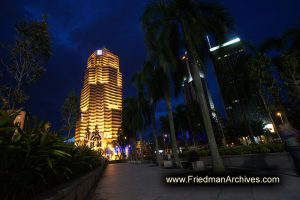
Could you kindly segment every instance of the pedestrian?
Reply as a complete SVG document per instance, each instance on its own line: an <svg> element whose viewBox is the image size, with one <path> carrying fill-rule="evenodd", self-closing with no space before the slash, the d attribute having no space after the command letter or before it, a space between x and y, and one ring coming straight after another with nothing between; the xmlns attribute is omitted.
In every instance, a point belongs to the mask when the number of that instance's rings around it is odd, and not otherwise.
<svg viewBox="0 0 300 200"><path fill-rule="evenodd" d="M281 137L285 144L286 151L289 152L289 153L292 158L294 162L295 170L298 176L300 176L300 148L297 138L300 138L300 132L292 127L287 123L286 123L279 126L279 133Z"/></svg>

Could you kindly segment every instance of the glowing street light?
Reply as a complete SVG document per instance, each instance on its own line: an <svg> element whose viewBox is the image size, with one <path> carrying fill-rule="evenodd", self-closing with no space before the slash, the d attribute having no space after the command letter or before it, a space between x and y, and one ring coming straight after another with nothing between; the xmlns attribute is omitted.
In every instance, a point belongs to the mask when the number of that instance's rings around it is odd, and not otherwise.
<svg viewBox="0 0 300 200"><path fill-rule="evenodd" d="M276 113L277 116L281 116L281 113L279 112Z"/></svg>
<svg viewBox="0 0 300 200"><path fill-rule="evenodd" d="M279 112L277 112L276 115L280 117L282 123L285 123L283 121L282 114Z"/></svg>

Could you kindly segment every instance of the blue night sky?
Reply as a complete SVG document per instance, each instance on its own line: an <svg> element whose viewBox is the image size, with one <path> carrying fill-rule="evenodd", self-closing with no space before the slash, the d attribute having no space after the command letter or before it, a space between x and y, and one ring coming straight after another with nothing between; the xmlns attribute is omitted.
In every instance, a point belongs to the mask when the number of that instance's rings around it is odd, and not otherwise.
<svg viewBox="0 0 300 200"><path fill-rule="evenodd" d="M26 0L2 0L0 4L0 44L7 44L12 43L14 38L14 24L25 20L40 19L43 14L47 14L52 41L52 56L46 67L46 72L42 78L28 89L30 99L26 106L26 110L30 110L32 114L53 123L55 129L61 128L60 108L68 92L73 89L79 94L83 83L83 76L88 55L98 48L105 47L120 56L120 68L123 75L123 97L134 96L136 92L130 82L133 72L141 68L146 56L143 34L140 23L140 18L147 1L141 0L76 0L61 0L57 1L49 0L30 1ZM241 1L233 0L220 0L219 3L228 8L235 20L235 29L232 35L238 35L242 40L246 40L254 44L258 44L269 37L278 37L287 29L295 26L299 17L300 1L296 0L245 0ZM208 82L216 107L222 110L218 88L209 69ZM157 115L166 114L165 102L159 102ZM174 105L184 102L182 97L172 101ZM6 53L1 50L0 56L3 60L7 59Z"/></svg>

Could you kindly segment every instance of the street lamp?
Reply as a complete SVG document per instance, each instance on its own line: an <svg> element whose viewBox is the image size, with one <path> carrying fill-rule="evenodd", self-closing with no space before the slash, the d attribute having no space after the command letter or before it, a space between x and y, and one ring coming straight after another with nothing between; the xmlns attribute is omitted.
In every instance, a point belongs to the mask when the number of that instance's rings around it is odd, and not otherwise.
<svg viewBox="0 0 300 200"><path fill-rule="evenodd" d="M279 112L277 112L276 115L280 117L282 123L285 123L283 121L282 114Z"/></svg>

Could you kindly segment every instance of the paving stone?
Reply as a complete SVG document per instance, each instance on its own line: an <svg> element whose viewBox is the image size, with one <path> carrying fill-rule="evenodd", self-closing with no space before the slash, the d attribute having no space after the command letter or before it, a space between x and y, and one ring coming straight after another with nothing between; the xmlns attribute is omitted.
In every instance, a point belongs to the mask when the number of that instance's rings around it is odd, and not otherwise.
<svg viewBox="0 0 300 200"><path fill-rule="evenodd" d="M158 167L151 167L147 165L135 165L124 163L119 163L117 164L109 164L100 181L97 186L93 195L92 200L141 200L171 200L183 199L187 200L191 199L212 200L270 200L295 200L300 199L300 178L292 176L284 175L281 176L282 183L278 185L270 185L266 186L262 185L256 185L238 186L234 185L230 186L219 185L211 186L202 185L184 186L172 186L164 184L163 177L167 174L187 172L180 169L166 169Z"/></svg>

